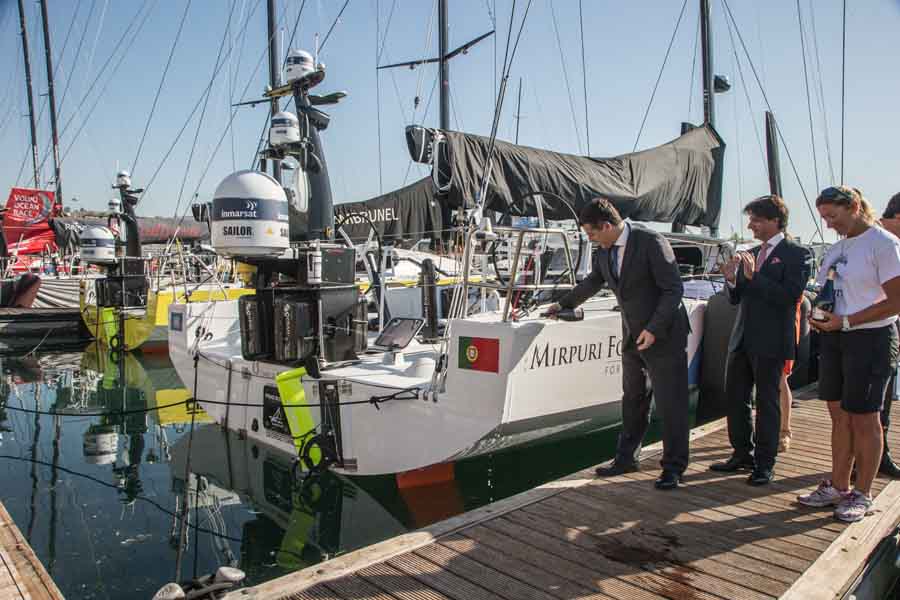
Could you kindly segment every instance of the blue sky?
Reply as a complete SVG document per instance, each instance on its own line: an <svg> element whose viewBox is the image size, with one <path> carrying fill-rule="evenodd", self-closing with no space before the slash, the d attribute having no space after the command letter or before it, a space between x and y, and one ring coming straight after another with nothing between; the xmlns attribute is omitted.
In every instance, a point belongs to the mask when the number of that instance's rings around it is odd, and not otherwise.
<svg viewBox="0 0 900 600"><path fill-rule="evenodd" d="M63 137L63 192L69 206L105 207L116 168L131 168L185 7L188 15L134 173L135 185L144 185L158 171L139 213L168 216L193 198L209 199L217 183L233 169L249 167L266 117L264 106L240 108L227 135L231 102L257 97L265 84L265 0L181 0L48 0ZM425 175L424 167L409 164L402 128L410 122L437 124L437 98L424 110L436 79L436 67L375 72L377 47L381 64L435 55L437 46L436 17L431 0L351 0L321 53L328 77L317 91L347 90L349 97L329 111L333 118L324 138L336 201L362 200ZM738 28L780 123L803 188L811 202L816 190L841 178L841 0L801 0L814 127L810 130L796 2L769 0L729 0ZM682 5L679 0L583 1L587 96L591 156L609 156L631 151ZM900 121L897 117L900 4L898 0L848 0L848 26L844 181L861 188L879 211L900 187L896 174ZM534 0L512 70L500 131L501 138L514 138L517 86L523 80L519 143L587 155L578 0ZM768 189L761 147L764 100L738 40L738 52L747 90L742 86L721 0L712 0L716 71L729 76L733 91L717 97L717 127L728 144L722 234L744 227L739 208ZM451 48L497 26L496 46L492 38L451 62L453 128L485 135L489 131L512 0L450 0ZM0 181L6 188L31 178L30 159L19 175L29 142L16 0L0 0L0 130ZM638 147L649 147L676 137L681 120L701 121L698 64L691 79L698 20L698 0L689 0ZM323 38L344 2L340 0L306 0L294 46L312 49L317 31ZM808 239L816 228L783 146L783 179L794 232ZM45 67L37 2L26 2L36 95L46 93ZM223 38L227 55L212 85L202 125L188 116L209 84ZM277 0L286 44L303 0ZM45 96L39 96L41 157L47 157L44 178L51 174L45 146L50 137ZM166 162L162 159L187 121L187 128ZM133 31L120 47L118 41L137 14ZM196 135L196 147L189 169L187 163ZM413 98L418 94L422 104L414 111ZM528 0L517 0L519 16ZM232 25L225 27L233 5Z"/></svg>

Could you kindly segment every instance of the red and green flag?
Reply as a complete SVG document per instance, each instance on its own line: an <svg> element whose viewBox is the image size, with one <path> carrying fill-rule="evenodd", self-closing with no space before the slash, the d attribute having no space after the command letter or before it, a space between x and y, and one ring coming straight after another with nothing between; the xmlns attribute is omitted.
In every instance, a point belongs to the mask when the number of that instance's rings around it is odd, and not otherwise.
<svg viewBox="0 0 900 600"><path fill-rule="evenodd" d="M458 362L458 368L499 373L499 339L475 337L461 337L459 339Z"/></svg>

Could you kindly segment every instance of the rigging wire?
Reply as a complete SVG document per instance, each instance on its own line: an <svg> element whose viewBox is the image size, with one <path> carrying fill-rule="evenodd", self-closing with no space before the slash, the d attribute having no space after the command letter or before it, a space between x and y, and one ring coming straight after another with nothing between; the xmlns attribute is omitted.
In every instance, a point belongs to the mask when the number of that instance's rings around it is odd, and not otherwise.
<svg viewBox="0 0 900 600"><path fill-rule="evenodd" d="M583 83L583 88L585 119L587 154L590 157L590 138L589 115L588 103L587 82L587 76L585 55L583 6L583 0L579 0L579 16L580 32L581 52Z"/></svg>
<svg viewBox="0 0 900 600"><path fill-rule="evenodd" d="M812 159L813 159L815 190L821 189L818 169L817 152L814 130L814 125L807 64L804 30L800 0L796 0L796 4L801 47L801 53L803 68L810 134Z"/></svg>
<svg viewBox="0 0 900 600"><path fill-rule="evenodd" d="M824 237L816 211L813 209L808 196L804 188L795 163L790 152L783 134L777 120L775 122L776 131L790 163L799 187L811 216L815 227L820 239L824 242ZM762 96L769 111L774 112L769 101L764 88L755 67L730 7L727 0L722 0L724 7L737 35L748 61L749 65L759 87Z"/></svg>
<svg viewBox="0 0 900 600"><path fill-rule="evenodd" d="M213 84L221 67L224 63L224 58L222 54L226 44L225 44L236 4L236 0L232 0L225 31L217 55L216 62L214 65L214 73L211 79L210 84L207 88L202 110L199 117L194 139L190 150L176 204L175 213L177 215L183 196L184 189L189 175L191 166L196 149L208 105L209 100L212 94L212 90Z"/></svg>
<svg viewBox="0 0 900 600"><path fill-rule="evenodd" d="M835 182L835 172L832 157L831 144L830 140L822 73L819 49L817 39L818 39L815 18L815 11L813 8L812 0L809 0L809 7L811 34L815 59L816 75L818 91L817 97L822 117L822 125L825 144L826 155L830 176L830 182Z"/></svg>
<svg viewBox="0 0 900 600"><path fill-rule="evenodd" d="M692 111L694 92L697 88L695 85L695 80L699 42L701 34L700 16L698 12L698 18L697 31L694 45L690 79L689 82L689 100L687 113L689 121L692 118Z"/></svg>
<svg viewBox="0 0 900 600"><path fill-rule="evenodd" d="M66 158L73 148L76 141L86 126L88 121L100 102L105 96L105 91L113 80L115 76L128 54L130 47L121 54L110 75L100 92L95 98L93 103L87 113L81 121L81 125L71 137L69 141L69 144L63 153L60 163L64 163ZM158 3L158 0L153 0L153 3L144 15L136 30L132 39L138 36ZM63 134L67 130L64 127ZM78 112L78 108L76 108L76 115ZM46 161L46 155L44 160Z"/></svg>
<svg viewBox="0 0 900 600"><path fill-rule="evenodd" d="M165 80L173 59L183 28L191 4L191 0L187 0L177 31L154 98L131 168L131 175L134 176L135 171L156 107L164 85Z"/></svg>
<svg viewBox="0 0 900 600"><path fill-rule="evenodd" d="M749 94L749 87L747 86L740 60L737 51L737 46L734 39L731 23L726 20L726 27L728 31L733 53L733 59L737 69L741 83L741 88L746 99L749 113L751 116L751 125L756 138L760 155L762 165L767 165L766 154L758 128L754 119L756 112Z"/></svg>
<svg viewBox="0 0 900 600"><path fill-rule="evenodd" d="M553 26L560 56L561 65L569 103L579 153L583 154L582 144L579 130L574 102L568 76L565 58L560 36L557 18L552 0L548 0L551 13Z"/></svg>
<svg viewBox="0 0 900 600"><path fill-rule="evenodd" d="M84 40L88 31L88 25L90 22L96 6L96 0L92 0L91 6L86 19L86 25L83 30L78 43L74 57L72 61L72 67L66 79L66 83L57 106L59 112L61 113L68 91L74 77L75 66L77 65L83 45Z"/></svg>
<svg viewBox="0 0 900 600"><path fill-rule="evenodd" d="M183 124L175 138L165 154L162 160L145 187L145 191L143 197L145 201L153 183L160 172L179 141L184 132L189 125L204 99L207 93L212 86L218 71L224 63L224 61L217 66L210 81L195 104L192 110ZM257 8L261 5L261 0L259 0L247 18L244 24L245 31ZM232 48L229 49L227 54L230 54Z"/></svg>
<svg viewBox="0 0 900 600"><path fill-rule="evenodd" d="M632 152L636 151L647 119L650 111L672 48L685 12L688 0L684 0L672 35L670 40L657 78L655 83L637 135Z"/></svg>
<svg viewBox="0 0 900 600"><path fill-rule="evenodd" d="M843 186L844 180L845 133L845 126L846 118L845 114L846 86L846 38L847 28L846 24L847 18L847 1L843 0L842 23L842 54L841 77L841 147L840 174L840 181Z"/></svg>
<svg viewBox="0 0 900 600"><path fill-rule="evenodd" d="M336 16L334 21L325 36L319 48L319 53L321 53L331 34L338 22L344 11L349 3L349 0L345 0L344 4Z"/></svg>

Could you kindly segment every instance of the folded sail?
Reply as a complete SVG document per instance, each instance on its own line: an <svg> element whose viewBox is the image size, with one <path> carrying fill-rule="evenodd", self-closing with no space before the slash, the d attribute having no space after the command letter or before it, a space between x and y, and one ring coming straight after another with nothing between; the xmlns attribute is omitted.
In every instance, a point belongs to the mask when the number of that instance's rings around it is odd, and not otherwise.
<svg viewBox="0 0 900 600"><path fill-rule="evenodd" d="M539 191L557 194L574 206L575 211L598 195L611 199L623 216L640 221L675 222L694 225L711 225L717 221L720 199L710 184L716 163L724 152L724 143L712 128L704 126L692 130L662 146L609 158L593 158L549 151L497 141L494 151L493 166L487 193L486 208L503 213L532 216L536 214L533 199L523 200L529 193ZM487 137L450 131L421 133L407 129L410 150L419 152L418 159L426 162L433 157L441 186L446 189L446 201L449 208L473 206L480 187L490 143ZM571 218L571 211L551 201L545 205L545 216L555 219ZM426 144L438 138L437 147L421 153L422 143Z"/></svg>

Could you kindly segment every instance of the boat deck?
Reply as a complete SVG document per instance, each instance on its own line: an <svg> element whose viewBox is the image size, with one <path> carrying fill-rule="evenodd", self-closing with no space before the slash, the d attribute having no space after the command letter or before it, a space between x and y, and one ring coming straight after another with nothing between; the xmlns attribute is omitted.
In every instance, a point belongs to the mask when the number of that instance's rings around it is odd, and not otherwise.
<svg viewBox="0 0 900 600"><path fill-rule="evenodd" d="M434 525L233 594L229 598L316 600L385 599L515 600L552 598L737 600L838 598L861 570L876 544L900 522L900 482L876 481L875 514L852 526L833 520L831 509L811 509L796 504L795 496L813 488L830 470L830 424L826 405L814 398L815 388L797 394L803 400L791 418L794 435L790 450L779 456L774 483L758 488L745 484L746 473L721 474L708 471L708 465L731 455L724 419L693 430L692 459L684 487L667 493L654 490L652 483L658 472L659 444L647 448L642 457L643 471L609 479L597 479L587 470ZM900 447L900 420L895 420L890 436L895 447Z"/></svg>
<svg viewBox="0 0 900 600"><path fill-rule="evenodd" d="M63 596L2 504L0 502L0 558L2 562L0 569L0 600L63 600Z"/></svg>

